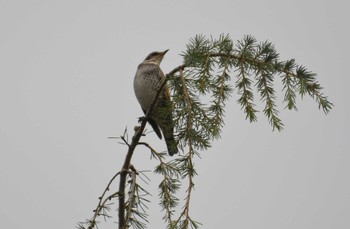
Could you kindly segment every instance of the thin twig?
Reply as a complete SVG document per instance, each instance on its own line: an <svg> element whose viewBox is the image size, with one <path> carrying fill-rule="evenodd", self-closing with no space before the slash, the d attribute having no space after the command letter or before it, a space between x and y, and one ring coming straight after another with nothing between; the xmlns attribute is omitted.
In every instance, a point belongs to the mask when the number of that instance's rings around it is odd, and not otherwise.
<svg viewBox="0 0 350 229"><path fill-rule="evenodd" d="M121 135L120 140L121 138L123 142L129 147L131 146L129 144L123 135L122 137Z"/></svg>
<svg viewBox="0 0 350 229"><path fill-rule="evenodd" d="M189 67L184 64L182 65L181 65L175 68L167 74L165 75L168 77L173 75L181 70L183 70L187 67Z"/></svg>
<svg viewBox="0 0 350 229"><path fill-rule="evenodd" d="M96 220L99 215L101 215L101 212L105 205L106 201L110 199L110 195L109 197L104 199L105 194L109 191L109 188L112 183L117 176L120 175L120 172L119 172L115 174L109 182L105 189L103 193L99 198L99 201L97 206L95 210L93 211L94 213L93 217L89 220L90 223L88 228L94 228L94 227L96 224ZM115 193L112 195L116 194L117 195L118 193L119 192Z"/></svg>

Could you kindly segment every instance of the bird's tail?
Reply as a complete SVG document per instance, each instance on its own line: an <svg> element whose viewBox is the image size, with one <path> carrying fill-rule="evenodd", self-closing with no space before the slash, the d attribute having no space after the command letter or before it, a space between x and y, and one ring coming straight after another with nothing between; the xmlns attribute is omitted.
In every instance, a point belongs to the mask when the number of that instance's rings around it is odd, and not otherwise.
<svg viewBox="0 0 350 229"><path fill-rule="evenodd" d="M172 156L177 153L178 153L177 143L176 142L173 135L172 135L168 137L165 137L165 139L167 147L168 152L170 156Z"/></svg>

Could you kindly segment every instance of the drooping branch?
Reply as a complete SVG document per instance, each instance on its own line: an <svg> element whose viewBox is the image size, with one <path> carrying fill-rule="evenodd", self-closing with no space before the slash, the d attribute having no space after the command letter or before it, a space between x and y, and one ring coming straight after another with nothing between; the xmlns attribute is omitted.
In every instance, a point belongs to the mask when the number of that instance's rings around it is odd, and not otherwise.
<svg viewBox="0 0 350 229"><path fill-rule="evenodd" d="M193 167L193 155L195 154L194 150L194 146L191 137L188 140L188 152L183 158L178 160L180 166L184 166L185 168L182 173L182 177L188 177L188 186L187 190L186 201L183 210L178 218L173 225L174 228L178 228L178 227L187 229L189 225L192 221L189 214L190 210L190 206L191 196L194 185L193 180L193 176L196 174ZM183 72L183 68L179 68L182 91L184 97L186 113L187 113L187 117L186 130L189 132L194 132L193 128L193 116L192 112L191 101L184 77ZM184 219L181 221L182 217Z"/></svg>
<svg viewBox="0 0 350 229"><path fill-rule="evenodd" d="M255 75L255 79L258 81L255 85L260 93L261 98L265 103L264 114L268 117L269 121L274 129L283 130L283 124L278 115L278 111L275 102L275 92L272 86L273 76L281 76L284 86L286 107L289 109L296 109L295 96L297 91L302 97L307 93L318 102L319 109L323 110L326 114L332 109L333 105L323 93L321 92L322 88L315 78L316 74L308 71L305 67L296 65L294 59L286 61L279 61L279 56L271 43L265 42L257 45L255 40L248 37L239 43L239 49L232 48L221 52L216 52L219 48L210 46L210 42L205 42L200 39L193 41L193 49L189 48L188 53L184 53L185 63L175 68L166 75L173 76L186 69L191 69L190 73L202 75L207 74L209 78L213 76L214 72L207 72L211 67L207 64L216 64L223 67L227 70L226 59L230 60L229 66L238 73L237 86L240 97L238 101L246 113L246 118L252 122L257 120L255 113L258 111L254 109L253 94L250 88L250 84L254 81L249 77ZM205 49L199 48L201 46L194 42L209 46ZM198 86L198 91L205 94L205 90ZM213 42L212 46L219 45ZM215 61L209 61L209 59L215 59ZM207 69L205 73L203 69Z"/></svg>

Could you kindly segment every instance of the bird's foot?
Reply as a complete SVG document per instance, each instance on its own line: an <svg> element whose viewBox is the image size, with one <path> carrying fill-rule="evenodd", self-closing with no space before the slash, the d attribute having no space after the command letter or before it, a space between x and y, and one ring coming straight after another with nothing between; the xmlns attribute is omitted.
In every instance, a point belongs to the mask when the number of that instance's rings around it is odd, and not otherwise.
<svg viewBox="0 0 350 229"><path fill-rule="evenodd" d="M143 117L139 117L138 120L139 123L143 122L144 120L148 121L150 119L145 116L141 116Z"/></svg>

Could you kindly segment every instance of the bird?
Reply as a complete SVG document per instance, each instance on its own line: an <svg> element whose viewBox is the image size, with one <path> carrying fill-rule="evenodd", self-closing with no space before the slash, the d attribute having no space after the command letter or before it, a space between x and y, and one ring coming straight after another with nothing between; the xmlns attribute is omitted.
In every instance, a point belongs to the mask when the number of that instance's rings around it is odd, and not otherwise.
<svg viewBox="0 0 350 229"><path fill-rule="evenodd" d="M145 115L153 102L165 78L164 74L160 67L160 64L164 56L168 51L168 49L162 52L154 51L148 55L140 65L139 63L134 79L133 87L136 97ZM171 102L169 90L166 83L161 91L157 100L151 112L147 118L148 123L151 125L154 131L161 140L163 133L164 137L169 155L172 156L178 152L177 144L174 138L174 126L171 106Z"/></svg>

